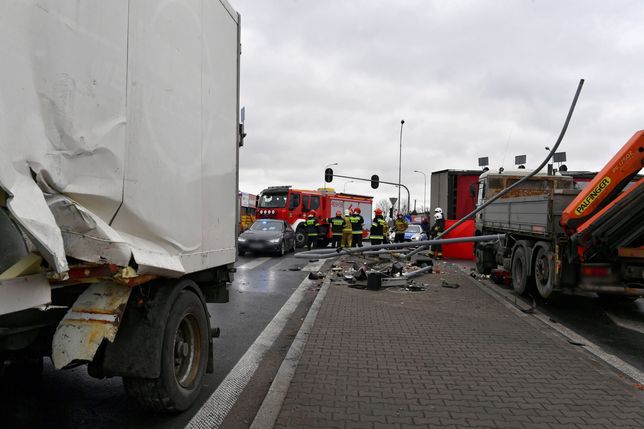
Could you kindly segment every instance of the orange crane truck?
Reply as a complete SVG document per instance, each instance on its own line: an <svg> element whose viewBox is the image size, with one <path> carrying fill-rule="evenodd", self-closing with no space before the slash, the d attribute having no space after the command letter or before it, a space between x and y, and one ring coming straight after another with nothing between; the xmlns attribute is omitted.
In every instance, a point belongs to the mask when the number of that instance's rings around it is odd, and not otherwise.
<svg viewBox="0 0 644 429"><path fill-rule="evenodd" d="M499 265L510 271L514 290L521 295L536 289L541 297L548 298L554 290L595 292L601 296L622 296L632 300L644 295L644 178L633 180L644 166L644 131L638 131L589 183L581 190L576 189L572 178L559 175L537 174L488 206L477 215L476 224L477 234L506 234L506 239L495 243L478 243L475 250L477 269L481 274L488 274ZM479 205L527 174L524 169L515 172L485 173L479 178L478 201Z"/></svg>

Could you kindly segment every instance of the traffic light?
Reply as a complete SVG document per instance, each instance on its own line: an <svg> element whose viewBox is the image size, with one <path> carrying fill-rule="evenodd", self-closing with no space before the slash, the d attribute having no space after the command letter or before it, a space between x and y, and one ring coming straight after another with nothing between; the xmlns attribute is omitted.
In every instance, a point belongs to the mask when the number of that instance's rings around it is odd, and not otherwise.
<svg viewBox="0 0 644 429"><path fill-rule="evenodd" d="M329 183L332 182L333 178L333 170L330 168L326 168L325 171L325 182Z"/></svg>
<svg viewBox="0 0 644 429"><path fill-rule="evenodd" d="M371 186L373 189L377 189L379 186L379 176L374 174L374 175L371 176Z"/></svg>

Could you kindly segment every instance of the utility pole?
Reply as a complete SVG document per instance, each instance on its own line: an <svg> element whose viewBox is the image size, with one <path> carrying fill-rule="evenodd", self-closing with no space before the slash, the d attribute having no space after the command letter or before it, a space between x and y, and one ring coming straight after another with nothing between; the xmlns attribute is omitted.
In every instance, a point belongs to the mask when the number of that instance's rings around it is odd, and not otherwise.
<svg viewBox="0 0 644 429"><path fill-rule="evenodd" d="M400 130L399 161L398 194L398 213L402 212L401 211L400 199L401 193L400 184L401 186L401 166L402 146L403 125L405 124L404 118L401 122ZM408 209L409 211L409 206Z"/></svg>

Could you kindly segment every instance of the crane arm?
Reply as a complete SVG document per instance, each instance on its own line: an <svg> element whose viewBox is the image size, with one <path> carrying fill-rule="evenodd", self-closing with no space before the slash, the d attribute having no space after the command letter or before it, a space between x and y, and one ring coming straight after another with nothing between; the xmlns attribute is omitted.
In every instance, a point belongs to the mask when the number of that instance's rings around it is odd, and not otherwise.
<svg viewBox="0 0 644 429"><path fill-rule="evenodd" d="M564 210L561 217L561 225L570 236L576 233L579 226L616 198L621 191L644 166L644 130L639 130L631 138L622 148Z"/></svg>

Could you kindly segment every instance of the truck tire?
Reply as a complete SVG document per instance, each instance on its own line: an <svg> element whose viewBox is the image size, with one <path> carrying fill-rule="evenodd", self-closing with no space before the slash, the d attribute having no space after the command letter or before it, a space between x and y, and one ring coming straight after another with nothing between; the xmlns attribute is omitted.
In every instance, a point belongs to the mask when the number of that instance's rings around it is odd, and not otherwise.
<svg viewBox="0 0 644 429"><path fill-rule="evenodd" d="M492 271L494 267L494 255L488 250L484 248L477 248L475 252L476 262L476 266L477 270L480 274L489 275Z"/></svg>
<svg viewBox="0 0 644 429"><path fill-rule="evenodd" d="M124 377L124 384L127 395L141 406L154 411L169 412L177 412L187 410L199 395L208 359L209 341L209 324L206 312L202 303L195 293L189 290L184 290L178 295L169 312L164 333L163 348L161 355L161 375L155 379L134 378Z"/></svg>
<svg viewBox="0 0 644 429"><path fill-rule="evenodd" d="M548 257L548 252L542 247L540 247L535 258L534 269L534 273L535 283L540 296L546 300L552 293L554 286L554 263L551 258Z"/></svg>
<svg viewBox="0 0 644 429"><path fill-rule="evenodd" d="M305 246L306 242L306 238L305 229L304 227L300 225L296 230L295 235L295 245L297 248L301 248Z"/></svg>
<svg viewBox="0 0 644 429"><path fill-rule="evenodd" d="M511 270L513 289L517 294L524 295L530 291L534 285L534 278L530 276L527 261L527 257L525 249L523 246L517 246L515 249L512 261L512 270Z"/></svg>

